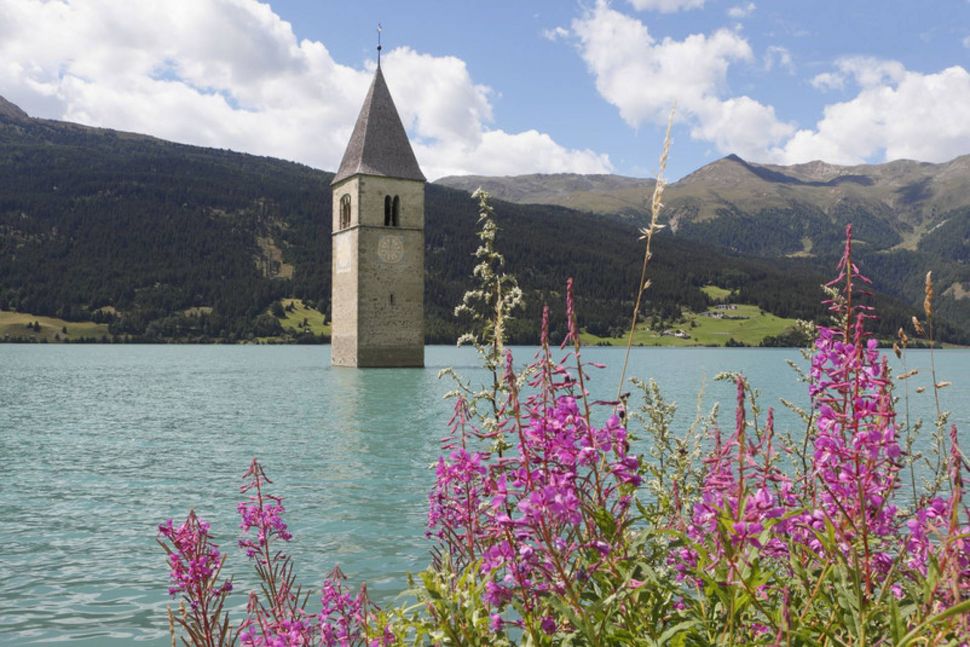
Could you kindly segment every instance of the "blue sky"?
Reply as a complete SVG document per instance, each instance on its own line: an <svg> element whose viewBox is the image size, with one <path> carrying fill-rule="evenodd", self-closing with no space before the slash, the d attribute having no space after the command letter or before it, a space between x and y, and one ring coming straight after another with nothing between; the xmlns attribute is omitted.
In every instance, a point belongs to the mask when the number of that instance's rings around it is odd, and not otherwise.
<svg viewBox="0 0 970 647"><path fill-rule="evenodd" d="M611 172L639 176L654 175L667 112L675 100L679 107L668 176L675 179L730 152L766 163L795 163L819 159L835 163L879 162L900 157L940 162L970 151L970 0L873 1L566 0L481 2L278 0L171 0L165 4L96 0L60 2L0 0L0 93L34 115L149 133L178 141L277 156L334 170L373 71L376 22L384 24L385 72L424 169L431 179L449 173Z"/></svg>

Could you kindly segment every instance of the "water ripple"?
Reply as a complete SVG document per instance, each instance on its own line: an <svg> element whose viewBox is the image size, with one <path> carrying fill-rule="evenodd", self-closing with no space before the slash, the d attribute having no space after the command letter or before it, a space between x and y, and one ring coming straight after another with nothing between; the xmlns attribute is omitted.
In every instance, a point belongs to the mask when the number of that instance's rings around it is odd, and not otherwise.
<svg viewBox="0 0 970 647"><path fill-rule="evenodd" d="M327 347L0 346L0 455L6 467L0 490L6 513L0 528L0 644L70 642L79 645L167 644L165 560L154 539L157 524L168 517L182 518L191 507L211 522L218 541L231 553L227 569L236 579L238 592L253 583L245 557L233 548L239 526L234 513L240 478L252 456L260 457L274 481L274 491L286 497L287 517L295 538L289 548L302 582L315 583L338 562L355 583L365 580L378 601L390 601L404 586L404 575L426 566L429 547L423 536L431 464L451 413L441 396L451 385L436 380L437 369L448 365L475 366L474 353L447 348L429 348L426 370L343 370L330 368ZM792 352L642 349L635 352L632 374L656 375L668 396L684 403L680 420L690 421L699 384L706 377L708 398L731 402L731 386L708 381L718 370L741 369L773 395L804 401L803 390L783 363ZM939 373L956 384L943 395L955 405L970 401L970 361L958 352L938 354ZM586 355L613 367L592 381L592 389L613 389L621 355L614 349L589 349ZM236 614L245 601L242 593L234 595ZM462 369L464 375L483 379L475 369ZM958 419L966 434L970 421Z"/></svg>

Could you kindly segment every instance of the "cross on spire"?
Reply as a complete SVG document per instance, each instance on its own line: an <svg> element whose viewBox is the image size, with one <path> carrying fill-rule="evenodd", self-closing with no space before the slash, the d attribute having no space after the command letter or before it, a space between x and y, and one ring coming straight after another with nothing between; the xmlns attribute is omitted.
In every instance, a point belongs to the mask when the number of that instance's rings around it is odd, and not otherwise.
<svg viewBox="0 0 970 647"><path fill-rule="evenodd" d="M377 46L378 60L378 67L380 66L381 52L382 48L381 39L382 28L381 23L378 23L377 28L377 38L378 42Z"/></svg>

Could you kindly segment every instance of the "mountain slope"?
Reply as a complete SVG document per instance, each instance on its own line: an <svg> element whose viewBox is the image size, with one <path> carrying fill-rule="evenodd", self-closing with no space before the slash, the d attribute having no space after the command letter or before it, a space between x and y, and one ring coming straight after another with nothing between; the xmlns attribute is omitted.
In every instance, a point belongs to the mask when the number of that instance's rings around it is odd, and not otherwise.
<svg viewBox="0 0 970 647"><path fill-rule="evenodd" d="M550 204L588 212L625 215L639 215L653 192L655 180L634 178L612 175L541 174L508 177L466 176L450 176L437 179L434 183L471 193L480 186L497 199L523 204Z"/></svg>
<svg viewBox="0 0 970 647"><path fill-rule="evenodd" d="M331 196L329 186L332 174L280 160L170 143L146 136L29 118L5 102L0 113L0 308L77 321L90 319L109 324L112 333L147 340L183 339L232 341L280 334L279 321L267 313L275 300L299 297L329 315ZM567 277L575 276L580 323L599 336L624 329L632 306L632 291L638 280L642 245L630 220L606 215L591 228L589 214L549 205L521 205L497 201L498 244L526 292L527 308L510 328L514 342L535 341L543 302L552 305L554 335L563 331L562 290ZM780 316L810 318L823 314L818 304L821 272L799 265L799 259L768 261L745 258L678 236L665 235L656 240L648 312L660 322L676 319L684 308L699 311L711 303L701 287L712 284L735 290L738 299ZM451 344L462 329L451 312L471 284L477 217L476 204L461 191L429 184L426 195L427 339ZM908 318L906 309L887 301L886 331ZM953 338L969 337L963 331L949 330Z"/></svg>
<svg viewBox="0 0 970 647"><path fill-rule="evenodd" d="M174 144L148 137L52 121L30 119L6 104L0 119L0 308L77 320L92 318L111 324L111 332L146 339L192 338L236 340L279 333L277 322L264 314L275 300L292 296L308 300L325 312L329 311L331 174L278 160ZM566 277L575 273L582 310L597 314L586 322L603 331L618 326L627 315L630 287L636 283L638 244L632 227L616 221L603 224L588 245L585 216L551 207L498 204L501 246L529 295L529 310L513 330L519 340L535 338L542 299L558 306ZM470 283L477 216L475 203L461 192L433 186L427 191L428 339L452 343L460 331L451 313ZM665 276L655 294L658 308L673 314L681 305L702 307L706 297L677 268L699 254L695 245L673 241L657 271Z"/></svg>
<svg viewBox="0 0 970 647"><path fill-rule="evenodd" d="M876 165L838 166L819 161L791 166L754 164L732 155L707 165L666 188L664 218L677 236L725 248L739 254L768 258L806 259L800 266L810 271L825 272L840 252L846 224L852 223L860 259L873 267L877 287L908 302L921 303L924 273L933 269L940 283L940 311L961 322L970 320L970 154L939 165L902 160ZM574 177L567 183L554 176L523 176L511 178L474 178L474 182L517 201L567 204L581 196L603 196L598 207L586 204L591 212L630 213L611 202L611 185L600 176ZM459 177L440 180L454 186L463 185ZM645 215L647 200L644 193L639 213ZM643 190L653 182L642 180Z"/></svg>

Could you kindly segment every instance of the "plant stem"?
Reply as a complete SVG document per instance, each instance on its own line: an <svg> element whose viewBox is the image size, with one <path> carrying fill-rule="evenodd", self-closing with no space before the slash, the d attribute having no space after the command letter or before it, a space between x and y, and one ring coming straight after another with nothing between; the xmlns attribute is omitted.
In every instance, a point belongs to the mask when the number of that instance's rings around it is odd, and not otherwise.
<svg viewBox="0 0 970 647"><path fill-rule="evenodd" d="M659 162L659 167L651 205L651 218L649 226L643 230L645 242L645 249L641 271L624 358L618 385L617 400L620 400L628 366L629 357L638 320L642 297L648 286L647 281L647 269L652 256L651 248L653 234L660 229L658 219L662 206L661 200L665 184L663 175L666 167L670 146L672 125L676 109L674 106L669 114L663 149Z"/></svg>

